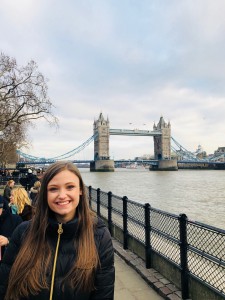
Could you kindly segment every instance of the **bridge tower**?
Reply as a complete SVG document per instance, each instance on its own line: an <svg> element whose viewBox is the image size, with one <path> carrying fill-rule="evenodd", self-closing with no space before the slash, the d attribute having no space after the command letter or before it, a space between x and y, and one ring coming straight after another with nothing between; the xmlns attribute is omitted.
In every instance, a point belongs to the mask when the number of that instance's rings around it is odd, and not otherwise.
<svg viewBox="0 0 225 300"><path fill-rule="evenodd" d="M161 133L163 134L154 136L154 156L158 161L158 166L152 166L151 170L178 170L177 164L177 160L171 159L171 127L170 122L166 123L161 115L159 122L156 126L154 123L153 130L161 131Z"/></svg>
<svg viewBox="0 0 225 300"><path fill-rule="evenodd" d="M93 131L94 135L97 134L97 135L94 142L94 160L95 161L91 162L90 168L90 171L103 171L105 172L114 171L114 160L110 160L109 149L109 145L110 127L108 117L106 121L101 112L98 119L94 121L93 126Z"/></svg>
<svg viewBox="0 0 225 300"><path fill-rule="evenodd" d="M163 117L161 116L157 126L154 123L153 130L157 130L161 131L162 135L158 136L154 136L154 153L155 159L161 160L162 159L171 159L171 127L170 122L167 123L165 122Z"/></svg>

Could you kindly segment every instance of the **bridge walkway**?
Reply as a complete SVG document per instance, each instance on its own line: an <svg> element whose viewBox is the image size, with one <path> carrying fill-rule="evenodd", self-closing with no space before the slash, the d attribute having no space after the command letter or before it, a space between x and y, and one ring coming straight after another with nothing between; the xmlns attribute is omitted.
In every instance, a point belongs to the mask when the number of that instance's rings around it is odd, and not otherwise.
<svg viewBox="0 0 225 300"><path fill-rule="evenodd" d="M153 269L146 269L145 266L144 261L137 257L135 254L128 250L124 250L119 242L113 239L113 243L115 252L115 268L116 272L115 289L115 295L114 299L117 300L127 299L128 300L160 300L164 299L171 300L181 300L181 293L177 287L176 287L155 270Z"/></svg>

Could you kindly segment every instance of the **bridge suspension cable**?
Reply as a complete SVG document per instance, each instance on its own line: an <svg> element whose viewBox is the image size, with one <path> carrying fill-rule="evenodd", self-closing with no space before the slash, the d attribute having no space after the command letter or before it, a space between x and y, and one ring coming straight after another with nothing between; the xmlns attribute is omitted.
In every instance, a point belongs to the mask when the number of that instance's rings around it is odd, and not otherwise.
<svg viewBox="0 0 225 300"><path fill-rule="evenodd" d="M17 154L22 157L30 161L37 162L44 162L61 160L69 158L76 154L80 152L89 145L92 141L96 139L98 133L96 133L79 146L61 155L49 158L33 156L34 155L27 154L19 150L17 150ZM171 141L175 144L175 148L172 144L171 148L177 155L182 157L181 160L186 160L196 162L205 161L209 161L214 162L212 161L217 161L221 158L223 158L224 160L225 154L223 153L211 156L207 158L202 159L196 155L197 154L190 151L185 148L178 142L172 137L171 136Z"/></svg>
<svg viewBox="0 0 225 300"><path fill-rule="evenodd" d="M177 149L171 145L171 149L178 155L180 155L184 156L184 158L189 160L200 161L200 159L194 154L186 149L180 144L171 136L171 139L174 143L179 149Z"/></svg>
<svg viewBox="0 0 225 300"><path fill-rule="evenodd" d="M73 155L78 153L88 146L93 140L97 137L98 133L96 133L83 143L81 145L74 149L61 155L49 158L39 157L30 155L23 152L19 150L17 150L17 153L21 156L27 159L29 159L33 161L41 161L45 160L49 161L59 160L65 159L73 156Z"/></svg>

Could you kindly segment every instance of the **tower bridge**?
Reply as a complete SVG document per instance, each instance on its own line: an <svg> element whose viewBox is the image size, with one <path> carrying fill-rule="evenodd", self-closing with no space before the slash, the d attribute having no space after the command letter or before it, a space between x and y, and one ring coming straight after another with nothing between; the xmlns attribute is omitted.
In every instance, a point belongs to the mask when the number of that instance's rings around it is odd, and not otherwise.
<svg viewBox="0 0 225 300"><path fill-rule="evenodd" d="M216 157L211 157L211 159L204 160L200 159L177 142L171 135L171 126L170 122L166 123L161 115L158 123L153 125L153 130L125 129L111 129L110 127L109 118L105 119L101 112L98 119L93 122L93 135L86 141L76 148L64 154L50 158L42 158L26 154L18 150L18 155L26 159L25 164L49 164L59 160L68 159L81 151L93 141L94 141L94 159L90 161L86 160L71 160L75 163L90 163L90 170L93 171L106 171L104 172L114 171L114 165L116 161L110 158L110 150L109 143L110 135L137 136L146 136L153 137L154 147L154 159L148 162L153 170L178 170L177 159L171 159L171 149L178 154L183 154L183 160L179 159L179 163L183 162L184 164L189 163L215 163ZM171 140L180 149L176 150L171 144ZM24 163L24 161L22 161L17 164Z"/></svg>
<svg viewBox="0 0 225 300"><path fill-rule="evenodd" d="M167 124L161 116L157 126L155 123L153 126L153 130L140 130L136 129L132 130L128 129L110 129L110 126L108 118L105 120L102 113L100 113L99 118L94 121L93 128L93 132L96 137L94 141L94 161L92 161L90 167L91 171L114 171L114 160L110 159L109 148L109 139L110 135L142 136L152 136L154 143L154 156L158 163L154 168L161 170L177 170L177 161L171 159L171 126L169 121Z"/></svg>

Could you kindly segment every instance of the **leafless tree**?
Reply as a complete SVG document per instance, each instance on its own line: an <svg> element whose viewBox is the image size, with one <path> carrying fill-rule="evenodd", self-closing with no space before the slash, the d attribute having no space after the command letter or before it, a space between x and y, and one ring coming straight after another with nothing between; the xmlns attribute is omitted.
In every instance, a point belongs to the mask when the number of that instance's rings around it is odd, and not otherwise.
<svg viewBox="0 0 225 300"><path fill-rule="evenodd" d="M1 168L5 168L9 162L12 163L16 163L18 159L16 152L16 149L21 148L19 147L23 145L24 141L27 141L26 132L27 131L23 128L25 124L19 124L13 123L4 130L4 134L1 136L0 141L0 166Z"/></svg>
<svg viewBox="0 0 225 300"><path fill-rule="evenodd" d="M58 122L52 112L53 106L48 96L48 91L47 80L38 69L37 64L32 60L25 66L18 66L16 60L2 53L0 55L0 131L1 135L0 140L0 155L3 156L3 152L6 152L11 143L12 149L14 149L19 146L22 142L26 142L26 133L29 125L33 124L33 121L42 118L46 119L49 124L57 126Z"/></svg>

